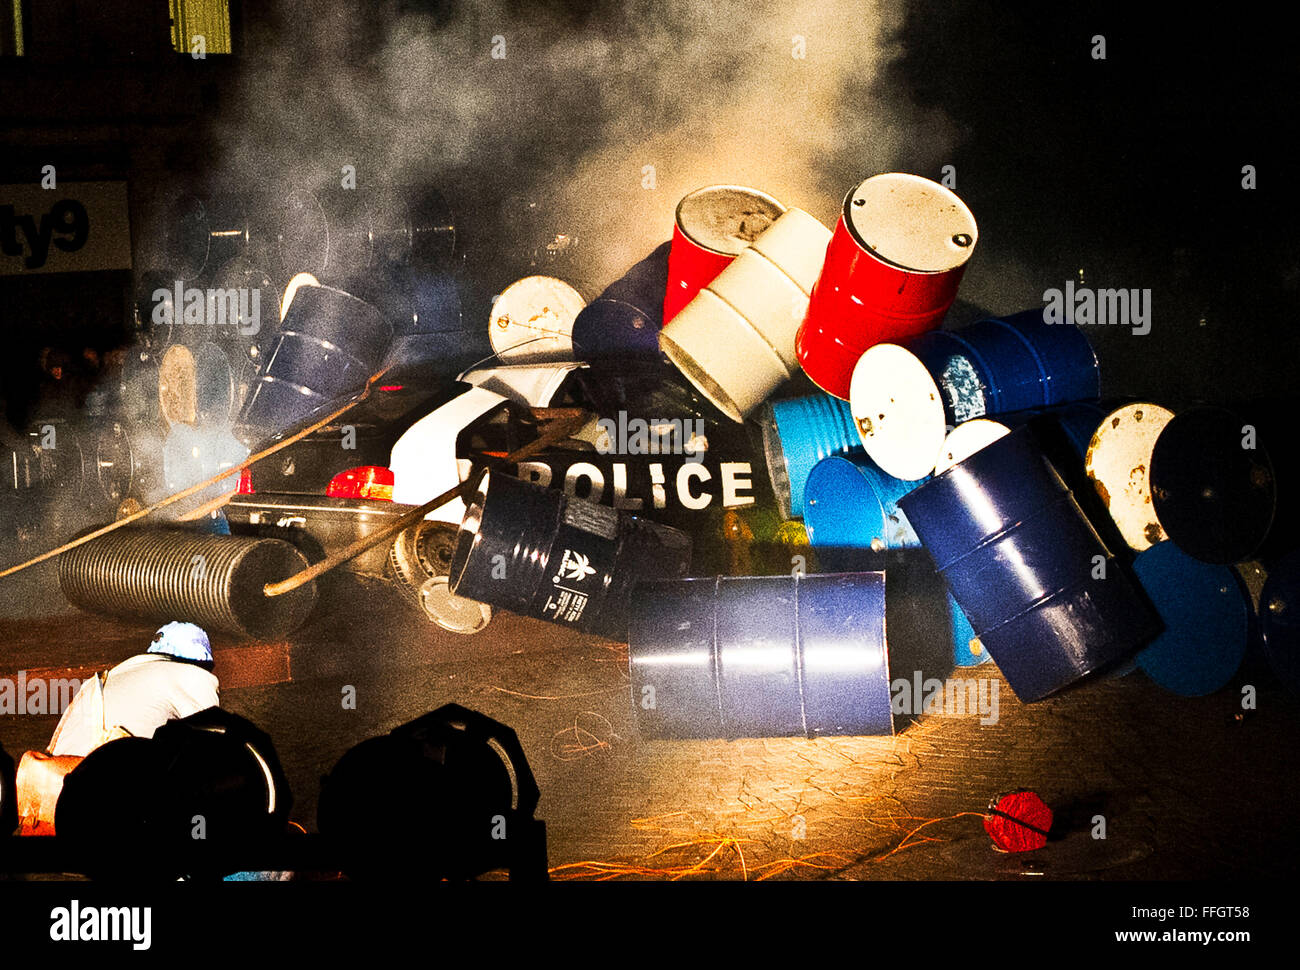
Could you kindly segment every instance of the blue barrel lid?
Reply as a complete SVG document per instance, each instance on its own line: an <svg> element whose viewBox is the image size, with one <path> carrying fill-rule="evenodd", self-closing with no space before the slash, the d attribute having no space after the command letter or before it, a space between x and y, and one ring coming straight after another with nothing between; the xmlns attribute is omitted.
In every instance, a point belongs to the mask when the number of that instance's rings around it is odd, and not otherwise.
<svg viewBox="0 0 1300 970"><path fill-rule="evenodd" d="M1239 668L1247 647L1250 606L1232 568L1203 562L1183 552L1173 543L1165 540L1138 554L1132 566L1142 588L1156 609L1165 628L1136 658L1138 666L1155 682L1177 694L1194 697L1213 693L1228 683Z"/></svg>

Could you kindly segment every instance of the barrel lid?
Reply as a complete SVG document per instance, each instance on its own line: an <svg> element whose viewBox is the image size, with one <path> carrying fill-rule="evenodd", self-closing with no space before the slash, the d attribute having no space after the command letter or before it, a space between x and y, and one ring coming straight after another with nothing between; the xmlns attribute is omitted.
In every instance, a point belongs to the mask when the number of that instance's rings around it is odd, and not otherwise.
<svg viewBox="0 0 1300 970"><path fill-rule="evenodd" d="M1100 421L1089 443L1085 461L1086 471L1126 543L1139 552L1167 538L1156 516L1149 487L1149 476L1152 451L1161 432L1174 416L1172 411L1151 402L1136 402L1113 410Z"/></svg>
<svg viewBox="0 0 1300 970"><path fill-rule="evenodd" d="M1259 549L1271 529L1277 504L1277 492L1272 462L1261 444L1255 441L1247 420L1224 408L1203 406L1182 411L1169 421L1153 446L1149 478L1154 510L1165 533L1187 553L1205 562L1228 564L1247 559Z"/></svg>
<svg viewBox="0 0 1300 970"><path fill-rule="evenodd" d="M196 418L197 396L197 367L193 352L183 344L173 344L163 355L158 377L158 390L161 413L169 425L192 424Z"/></svg>
<svg viewBox="0 0 1300 970"><path fill-rule="evenodd" d="M1235 674L1245 654L1249 625L1249 606L1231 567L1206 563L1187 555L1170 542L1163 542L1147 548L1134 559L1133 570L1160 617L1165 629L1136 657L1138 666L1157 684L1182 696L1202 696L1221 689Z"/></svg>
<svg viewBox="0 0 1300 970"><path fill-rule="evenodd" d="M734 185L714 185L698 189L683 197L676 210L676 223L683 235L698 246L720 255L735 256L749 245L786 211L786 207L772 196L752 188Z"/></svg>
<svg viewBox="0 0 1300 970"><path fill-rule="evenodd" d="M425 581L419 591L419 602L428 617L440 627L454 633L471 634L479 632L487 626L492 617L492 609L490 605L455 595L451 592L448 576L437 576Z"/></svg>
<svg viewBox="0 0 1300 970"><path fill-rule="evenodd" d="M936 475L941 474L988 445L1010 433L1010 428L999 422L981 418L965 422L952 430L946 438L941 449L934 471Z"/></svg>
<svg viewBox="0 0 1300 970"><path fill-rule="evenodd" d="M528 276L508 286L494 302L489 323L489 338L492 348L501 360L513 363L569 359L573 356L572 334L575 319L587 304L578 290L560 279L546 276Z"/></svg>
<svg viewBox="0 0 1300 970"><path fill-rule="evenodd" d="M885 173L865 180L846 196L843 212L846 225L858 243L883 261L913 272L932 273L945 272L964 265L974 250L978 232L973 214L956 194L936 182L908 173Z"/></svg>
<svg viewBox="0 0 1300 970"><path fill-rule="evenodd" d="M932 472L943 444L947 428L941 392L924 364L914 355L898 345L884 343L869 348L855 366L850 385L850 409L866 451L883 471L900 480L914 481L925 477Z"/></svg>

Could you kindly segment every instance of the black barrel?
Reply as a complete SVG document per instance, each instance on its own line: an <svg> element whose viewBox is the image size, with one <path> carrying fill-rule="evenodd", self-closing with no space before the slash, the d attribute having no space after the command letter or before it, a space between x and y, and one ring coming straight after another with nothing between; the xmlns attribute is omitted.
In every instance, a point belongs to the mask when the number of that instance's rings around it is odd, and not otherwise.
<svg viewBox="0 0 1300 970"><path fill-rule="evenodd" d="M191 621L204 627L258 638L284 635L298 628L308 618L317 597L314 583L283 596L271 598L264 596L263 585L283 580L308 566L307 558L292 544L279 539L203 535L177 530L153 530L124 528L69 551L59 559L60 586L69 601L83 610L162 621Z"/></svg>
<svg viewBox="0 0 1300 970"><path fill-rule="evenodd" d="M1183 410L1166 423L1152 450L1149 478L1152 503L1161 528L1186 553L1207 563L1229 564L1279 551L1291 543L1294 530L1289 518L1296 513L1281 498L1295 493L1270 451L1270 444L1282 456L1295 446L1249 414L1220 407L1202 406Z"/></svg>
<svg viewBox="0 0 1300 970"><path fill-rule="evenodd" d="M346 292L329 287L305 285L297 290L276 336L264 358L256 381L239 418L237 432L246 442L258 440L316 414L332 402L360 391L380 366L392 343L392 327L375 307Z"/></svg>
<svg viewBox="0 0 1300 970"><path fill-rule="evenodd" d="M680 531L497 473L484 472L477 482L462 523L451 567L452 590L456 595L614 639L623 640L627 627L626 613L631 589L640 580L683 577L689 569L691 539Z"/></svg>

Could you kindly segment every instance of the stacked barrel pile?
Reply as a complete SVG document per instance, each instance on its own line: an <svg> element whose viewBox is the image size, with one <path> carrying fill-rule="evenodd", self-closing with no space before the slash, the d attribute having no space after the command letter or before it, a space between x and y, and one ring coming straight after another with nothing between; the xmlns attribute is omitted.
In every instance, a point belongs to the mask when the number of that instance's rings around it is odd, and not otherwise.
<svg viewBox="0 0 1300 970"><path fill-rule="evenodd" d="M941 330L979 236L974 216L953 192L920 176L891 173L869 178L848 192L834 230L756 190L734 186L707 187L682 199L671 239L577 313L550 297L553 319L533 339L554 357L569 354L605 370L648 373L665 358L695 391L690 414L758 429L775 506L794 534L800 519L823 575L807 575L798 562L788 575L694 577L675 554L656 558L622 600L604 598L600 623L568 605L579 595L567 572L575 544L549 534L530 562L563 557L533 610L519 588L497 599L481 555L512 546L514 519L485 476L464 525L452 569L452 589L533 615L628 639L639 725L651 737L819 734L891 732L889 655L919 599L932 620L940 618L950 666L995 662L1022 702L1038 701L1090 677L1124 674L1137 667L1172 692L1196 697L1230 683L1252 642L1263 641L1280 675L1295 685L1295 559L1279 558L1296 544L1287 498L1294 490L1277 432L1254 418L1214 406L1176 414L1151 401L1103 400L1098 358L1082 328L1035 308ZM1257 614L1237 566L1253 557L1275 567ZM602 590L618 575L620 514L608 524ZM799 370L821 391L799 394Z"/></svg>

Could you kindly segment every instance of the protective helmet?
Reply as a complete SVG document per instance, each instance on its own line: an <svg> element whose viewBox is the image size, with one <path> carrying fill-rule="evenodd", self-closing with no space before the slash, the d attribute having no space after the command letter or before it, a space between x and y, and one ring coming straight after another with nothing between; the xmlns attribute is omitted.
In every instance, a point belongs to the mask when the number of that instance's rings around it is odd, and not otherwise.
<svg viewBox="0 0 1300 970"><path fill-rule="evenodd" d="M201 662L213 662L213 656L208 636L204 630L193 623L174 621L165 625L158 630L147 652L165 654L180 659Z"/></svg>

